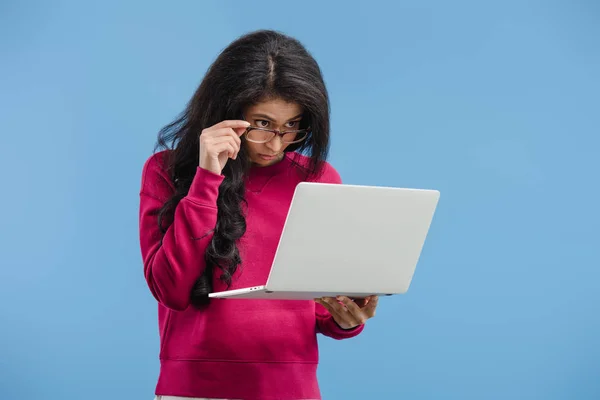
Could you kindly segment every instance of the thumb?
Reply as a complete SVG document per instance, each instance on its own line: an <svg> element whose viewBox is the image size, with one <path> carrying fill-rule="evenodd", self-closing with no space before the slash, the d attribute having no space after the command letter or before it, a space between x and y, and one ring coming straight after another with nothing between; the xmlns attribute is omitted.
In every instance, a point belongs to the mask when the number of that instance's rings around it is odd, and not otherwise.
<svg viewBox="0 0 600 400"><path fill-rule="evenodd" d="M367 298L367 302L365 308L370 310L374 310L377 306L379 298L378 296L371 296Z"/></svg>

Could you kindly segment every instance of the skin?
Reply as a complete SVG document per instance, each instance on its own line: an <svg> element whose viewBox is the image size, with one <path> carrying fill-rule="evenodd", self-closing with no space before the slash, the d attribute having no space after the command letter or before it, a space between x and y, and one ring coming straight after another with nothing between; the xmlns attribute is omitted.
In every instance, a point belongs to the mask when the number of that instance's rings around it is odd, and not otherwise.
<svg viewBox="0 0 600 400"><path fill-rule="evenodd" d="M227 120L203 130L200 136L199 156L200 160L199 166L216 174L220 174L228 159L236 159L243 141L239 139L249 125L264 128L282 130L297 130L302 116L302 107L295 103L287 102L281 99L269 99L253 105L244 110L245 120ZM285 150L290 144L283 143L280 136L275 136L272 140L266 143L255 143L247 141L243 143L247 150L251 161L255 166L263 167L272 165L282 160Z"/></svg>
<svg viewBox="0 0 600 400"><path fill-rule="evenodd" d="M338 325L344 329L351 329L363 324L369 319L375 316L378 300L378 296L370 296L363 299L357 299L353 300L345 296L339 296L336 298L327 297L320 299L315 299L316 302L324 306L331 314Z"/></svg>
<svg viewBox="0 0 600 400"><path fill-rule="evenodd" d="M244 120L226 120L204 130L200 136L199 155L199 167L220 175L228 159L235 159L243 144L246 148L251 162L258 167L266 167L277 163L283 159L285 150L290 144L283 143L280 136L276 136L270 141L266 143L255 143L247 141L242 142L241 137L248 126L252 126L280 130L298 130L303 111L300 105L280 99L267 99L247 108L244 112ZM364 299L357 299L353 300L343 295L336 298L328 297L314 300L329 311L338 325L344 329L351 329L363 324L369 319L374 317L378 301L378 296L370 296Z"/></svg>
<svg viewBox="0 0 600 400"><path fill-rule="evenodd" d="M251 106L246 109L244 113L245 118L252 126L283 131L298 130L300 122L302 118L303 110L301 106L296 103L287 102L281 99L270 99ZM285 149L290 145L281 141L281 136L275 136L272 140L266 143L255 143L246 141L245 145L252 163L258 166L263 167L275 164L283 159Z"/></svg>

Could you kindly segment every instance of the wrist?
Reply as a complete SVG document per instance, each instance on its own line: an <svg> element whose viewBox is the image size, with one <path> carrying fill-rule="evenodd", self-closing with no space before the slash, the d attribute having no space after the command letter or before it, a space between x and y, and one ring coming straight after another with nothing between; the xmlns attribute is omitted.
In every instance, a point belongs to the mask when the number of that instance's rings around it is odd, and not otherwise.
<svg viewBox="0 0 600 400"><path fill-rule="evenodd" d="M207 166L205 165L199 164L199 168L203 168L202 169L207 171L213 174L217 175L221 175L222 170L217 170L214 168L209 167L211 166Z"/></svg>

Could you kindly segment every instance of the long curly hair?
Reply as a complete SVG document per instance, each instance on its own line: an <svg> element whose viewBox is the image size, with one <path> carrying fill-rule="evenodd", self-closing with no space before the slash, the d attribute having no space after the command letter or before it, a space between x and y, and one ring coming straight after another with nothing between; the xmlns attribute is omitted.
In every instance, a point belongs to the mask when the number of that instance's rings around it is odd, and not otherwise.
<svg viewBox="0 0 600 400"><path fill-rule="evenodd" d="M304 141L287 147L285 152L296 151L310 156L309 165L304 168L307 177L318 174L328 153L330 132L330 108L328 95L320 68L315 60L298 40L276 31L262 30L249 33L237 39L224 49L209 68L204 78L183 112L172 122L160 130L155 150L167 149L167 168L176 191L159 211L158 224L164 232L173 219L175 210L180 200L187 195L199 162L199 137L203 129L227 119L240 119L246 107L267 99L279 98L299 104L305 112L300 127L311 126L311 131ZM229 159L222 172L225 178L219 188L217 220L212 239L205 253L206 268L196 281L191 293L191 304L198 308L209 303L208 295L212 290L214 268L221 270L220 279L230 287L233 275L242 261L236 244L246 231L246 222L243 210L246 177L251 164L243 145L236 160Z"/></svg>

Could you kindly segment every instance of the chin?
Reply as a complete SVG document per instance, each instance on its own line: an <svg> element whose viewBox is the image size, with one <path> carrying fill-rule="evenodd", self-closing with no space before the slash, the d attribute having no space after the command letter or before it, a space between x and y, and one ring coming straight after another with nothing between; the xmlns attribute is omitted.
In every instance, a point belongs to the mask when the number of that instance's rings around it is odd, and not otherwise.
<svg viewBox="0 0 600 400"><path fill-rule="evenodd" d="M258 166L265 167L272 165L278 162L278 160L272 161L259 160L254 162L254 164Z"/></svg>
<svg viewBox="0 0 600 400"><path fill-rule="evenodd" d="M260 155L256 155L258 156L252 158L252 162L256 165L261 166L269 166L277 163L281 161L283 157L280 156L274 159L265 159L260 156Z"/></svg>

